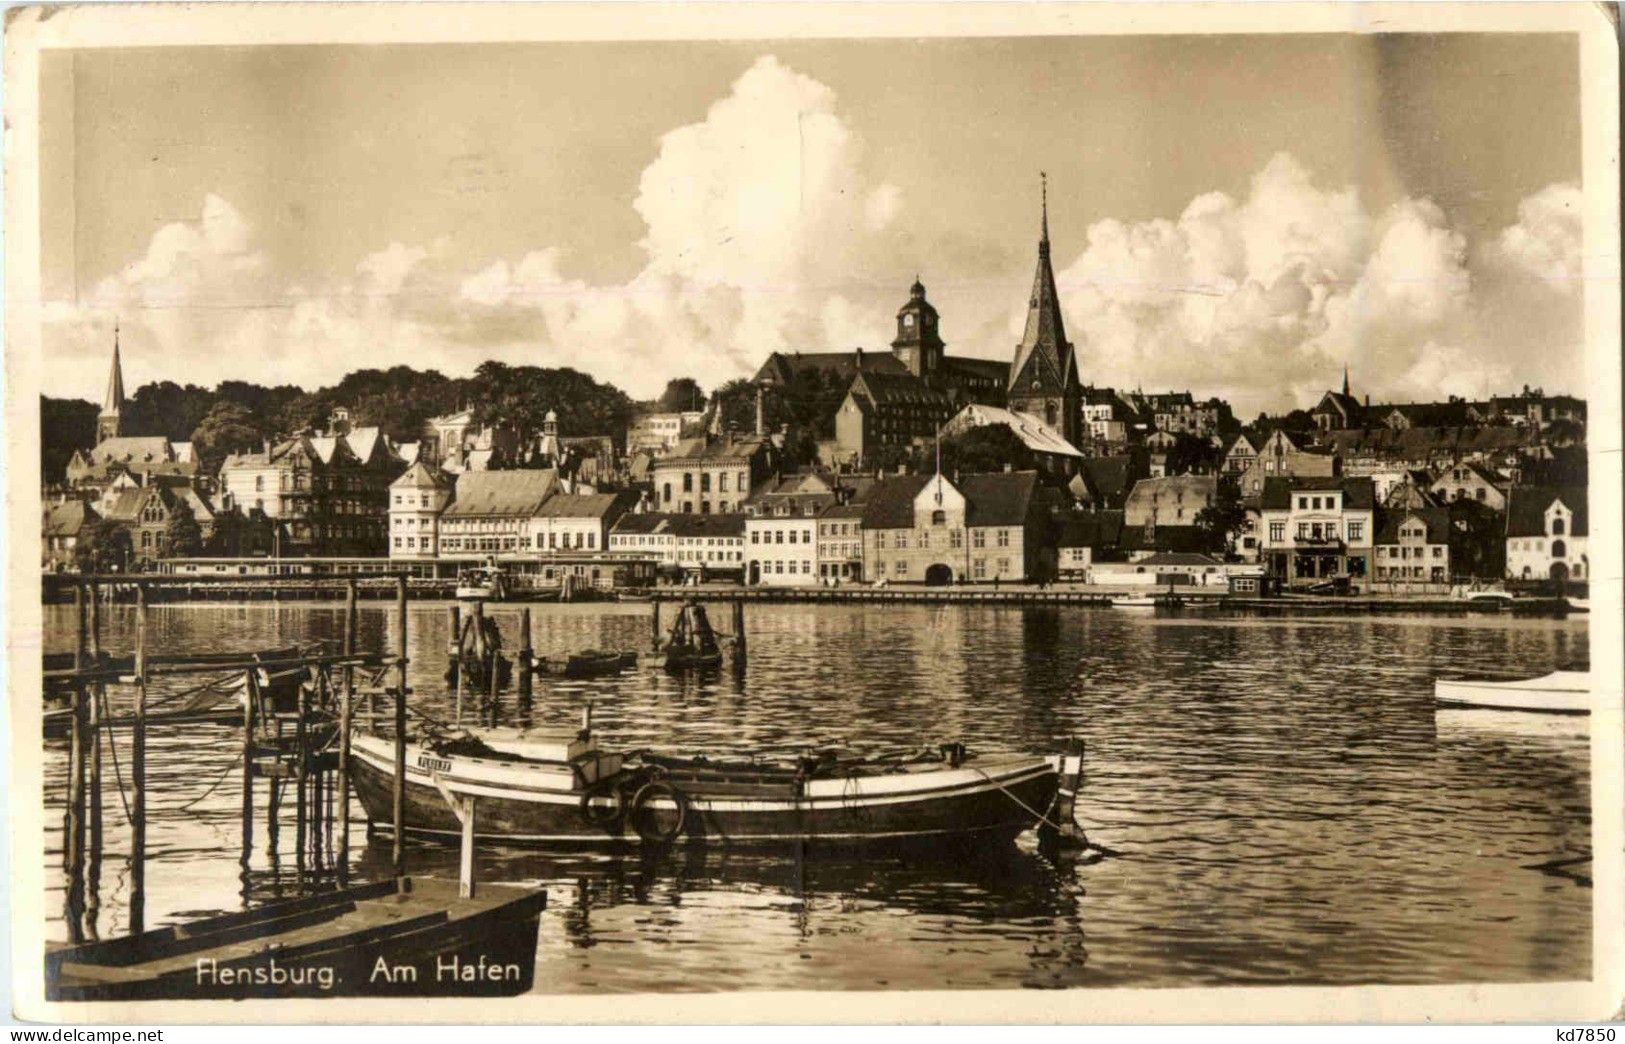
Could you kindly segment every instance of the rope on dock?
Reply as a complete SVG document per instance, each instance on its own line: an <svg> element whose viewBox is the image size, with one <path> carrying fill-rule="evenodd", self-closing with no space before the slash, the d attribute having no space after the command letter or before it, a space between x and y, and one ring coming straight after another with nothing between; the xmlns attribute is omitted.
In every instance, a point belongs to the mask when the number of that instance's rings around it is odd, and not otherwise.
<svg viewBox="0 0 1625 1044"><path fill-rule="evenodd" d="M106 732L115 772L116 783L127 824L133 827L134 821L125 792L115 738L111 729L98 729L98 741L101 733ZM103 721L112 721L105 689L99 695Z"/></svg>

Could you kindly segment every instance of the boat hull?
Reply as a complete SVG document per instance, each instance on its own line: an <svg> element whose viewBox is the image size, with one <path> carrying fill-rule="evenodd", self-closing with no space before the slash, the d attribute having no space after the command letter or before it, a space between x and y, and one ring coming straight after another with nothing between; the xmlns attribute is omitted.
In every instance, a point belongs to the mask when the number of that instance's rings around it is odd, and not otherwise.
<svg viewBox="0 0 1625 1044"><path fill-rule="evenodd" d="M1591 698L1588 674L1581 672L1555 672L1542 677L1517 681L1476 680L1472 679L1440 679L1435 682L1435 700L1442 706L1558 714L1589 715Z"/></svg>
<svg viewBox="0 0 1625 1044"><path fill-rule="evenodd" d="M777 793L710 793L677 781L684 809L681 829L672 844L756 845L792 842L834 847L975 837L984 842L1009 842L1050 811L1059 789L1059 775L1050 760L1014 756L914 773L810 781L799 795L788 783ZM406 833L452 841L460 837L461 825L436 786L427 766L434 766L443 786L477 802L475 837L522 845L593 846L640 842L637 832L624 819L604 825L588 820L579 786L565 789L536 773L533 780L511 763L495 763L433 754L408 746L405 819ZM387 742L370 736L355 737L352 779L374 829L392 827L393 761ZM675 804L667 799L649 802L650 813L675 821Z"/></svg>

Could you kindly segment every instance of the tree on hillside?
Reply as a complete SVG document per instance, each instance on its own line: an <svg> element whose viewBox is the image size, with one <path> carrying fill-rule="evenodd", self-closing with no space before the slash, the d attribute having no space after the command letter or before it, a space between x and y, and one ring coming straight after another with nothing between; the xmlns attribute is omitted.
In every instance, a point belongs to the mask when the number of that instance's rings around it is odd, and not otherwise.
<svg viewBox="0 0 1625 1044"><path fill-rule="evenodd" d="M126 403L124 422L125 431L131 435L162 436L172 441L186 441L217 400L215 394L206 388L189 384L183 386L167 380L140 386Z"/></svg>
<svg viewBox="0 0 1625 1044"><path fill-rule="evenodd" d="M235 401L223 400L215 404L190 435L200 462L200 470L205 474L214 474L227 455L252 450L265 435L250 408Z"/></svg>
<svg viewBox="0 0 1625 1044"><path fill-rule="evenodd" d="M179 505L172 513L166 528L166 537L165 544L169 555L177 557L193 557L202 553L204 545L201 528L192 513L184 505Z"/></svg>
<svg viewBox="0 0 1625 1044"><path fill-rule="evenodd" d="M1008 464L1013 470L1030 470L1036 467L1034 454L1021 438L1005 425L995 424L975 427L943 439L941 445L942 470L947 474L1003 471ZM925 446L920 455L925 458L921 470L934 470L935 446Z"/></svg>
<svg viewBox="0 0 1625 1044"><path fill-rule="evenodd" d="M679 377L668 381L658 403L662 409L669 411L695 411L703 409L705 404L705 395L699 383L690 377Z"/></svg>
<svg viewBox="0 0 1625 1044"><path fill-rule="evenodd" d="M60 399L40 396L40 427L42 479L46 484L56 484L65 481L65 467L76 450L91 449L95 441L97 417L100 409L93 403L76 399Z"/></svg>
<svg viewBox="0 0 1625 1044"><path fill-rule="evenodd" d="M268 441L273 441L305 430L323 428L332 410L333 402L325 392L305 393L297 396L284 404L276 417L265 426L271 433Z"/></svg>
<svg viewBox="0 0 1625 1044"><path fill-rule="evenodd" d="M74 551L77 566L81 572L104 572L127 571L133 556L133 546L129 530L123 524L104 518L96 521L82 531Z"/></svg>
<svg viewBox="0 0 1625 1044"><path fill-rule="evenodd" d="M1505 571L1505 515L1476 500L1462 497L1446 505L1450 521L1449 543L1451 573L1458 577L1497 579L1503 576Z"/></svg>
<svg viewBox="0 0 1625 1044"><path fill-rule="evenodd" d="M1195 525L1204 535L1207 550L1219 553L1227 551L1232 537L1241 532L1246 521L1246 511L1241 502L1239 484L1236 476L1226 475L1218 479L1214 502L1198 511L1195 520Z"/></svg>
<svg viewBox="0 0 1625 1044"><path fill-rule="evenodd" d="M1174 445L1167 452L1165 466L1167 475L1179 475L1188 473L1207 474L1217 470L1220 453L1208 440L1182 433L1177 435Z"/></svg>

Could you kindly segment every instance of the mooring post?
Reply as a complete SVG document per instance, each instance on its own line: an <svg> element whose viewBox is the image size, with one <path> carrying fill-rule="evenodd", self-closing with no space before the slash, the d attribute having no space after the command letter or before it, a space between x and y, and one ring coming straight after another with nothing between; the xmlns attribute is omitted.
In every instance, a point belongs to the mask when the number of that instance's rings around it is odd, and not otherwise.
<svg viewBox="0 0 1625 1044"><path fill-rule="evenodd" d="M245 671L243 727L241 742L241 813L242 843L240 862L245 908L250 898L250 871L253 837L254 724L254 716L257 699L257 681L254 670L251 666Z"/></svg>
<svg viewBox="0 0 1625 1044"><path fill-rule="evenodd" d="M467 667L464 656L465 625L462 620L460 606L452 606L453 636L450 653L455 679L455 701L454 720L457 724L461 724L466 683ZM473 625L472 615L467 625Z"/></svg>
<svg viewBox="0 0 1625 1044"><path fill-rule="evenodd" d="M309 824L308 807L308 720L310 712L309 696L306 687L302 684L297 687L296 707L294 776L296 791L295 811L296 825L296 870L302 874L305 868Z"/></svg>
<svg viewBox="0 0 1625 1044"><path fill-rule="evenodd" d="M339 718L339 740L337 756L337 793L339 828L337 866L340 883L347 881L348 874L350 813L350 769L349 764L355 682L354 664L347 663L344 672L343 691L340 695ZM347 658L355 657L358 641L357 632L358 614L356 581L352 578L347 581L346 592L345 624L343 649Z"/></svg>
<svg viewBox="0 0 1625 1044"><path fill-rule="evenodd" d="M99 678L88 688L89 702L88 733L91 744L89 763L89 845L86 881L85 929L87 937L96 938L99 907L99 880L102 843L101 740L102 727L101 712L103 683ZM100 610L97 585L93 580L88 589L90 624L90 658L98 673L102 665L100 638Z"/></svg>
<svg viewBox="0 0 1625 1044"><path fill-rule="evenodd" d="M529 701L532 695L532 675L533 647L531 633L531 611L529 607L522 607L520 615L520 646L516 668L519 672L517 686L518 696L521 701Z"/></svg>
<svg viewBox="0 0 1625 1044"><path fill-rule="evenodd" d="M145 584L137 582L136 587L136 630L134 659L135 699L133 717L131 765L132 793L131 808L132 830L129 929L132 936L144 932L144 868L146 840L145 748L146 736L146 646L147 614Z"/></svg>
<svg viewBox="0 0 1625 1044"><path fill-rule="evenodd" d="M651 634L651 648L657 652L659 648L661 633L661 601L657 593L652 599Z"/></svg>
<svg viewBox="0 0 1625 1044"><path fill-rule="evenodd" d="M743 599L735 599L733 603L732 621L735 638L735 648L734 653L736 666L744 666L747 656L747 642L745 630L745 612Z"/></svg>
<svg viewBox="0 0 1625 1044"><path fill-rule="evenodd" d="M68 806L65 824L65 853L67 858L69 879L66 894L66 920L71 942L82 942L82 916L84 888L85 788L85 736L87 683L81 678L76 678L71 691L71 721ZM87 617L83 586L76 584L74 593L77 627L74 663L76 673L83 670L86 650Z"/></svg>
<svg viewBox="0 0 1625 1044"><path fill-rule="evenodd" d="M408 650L407 629L407 578L402 574L397 577L396 605L397 613L397 688L394 712L394 764L392 824L393 828L393 866L397 877L405 877L404 828L406 783L405 777Z"/></svg>

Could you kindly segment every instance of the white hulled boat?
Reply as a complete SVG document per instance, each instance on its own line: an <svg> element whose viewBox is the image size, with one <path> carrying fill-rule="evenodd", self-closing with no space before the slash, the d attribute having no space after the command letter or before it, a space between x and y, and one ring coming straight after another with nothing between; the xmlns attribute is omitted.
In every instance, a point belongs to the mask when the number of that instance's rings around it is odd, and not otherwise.
<svg viewBox="0 0 1625 1044"><path fill-rule="evenodd" d="M1435 680L1436 702L1442 706L1566 714L1589 714L1591 704L1589 673L1585 671L1555 671L1536 678L1511 680L1501 679L1442 678Z"/></svg>

